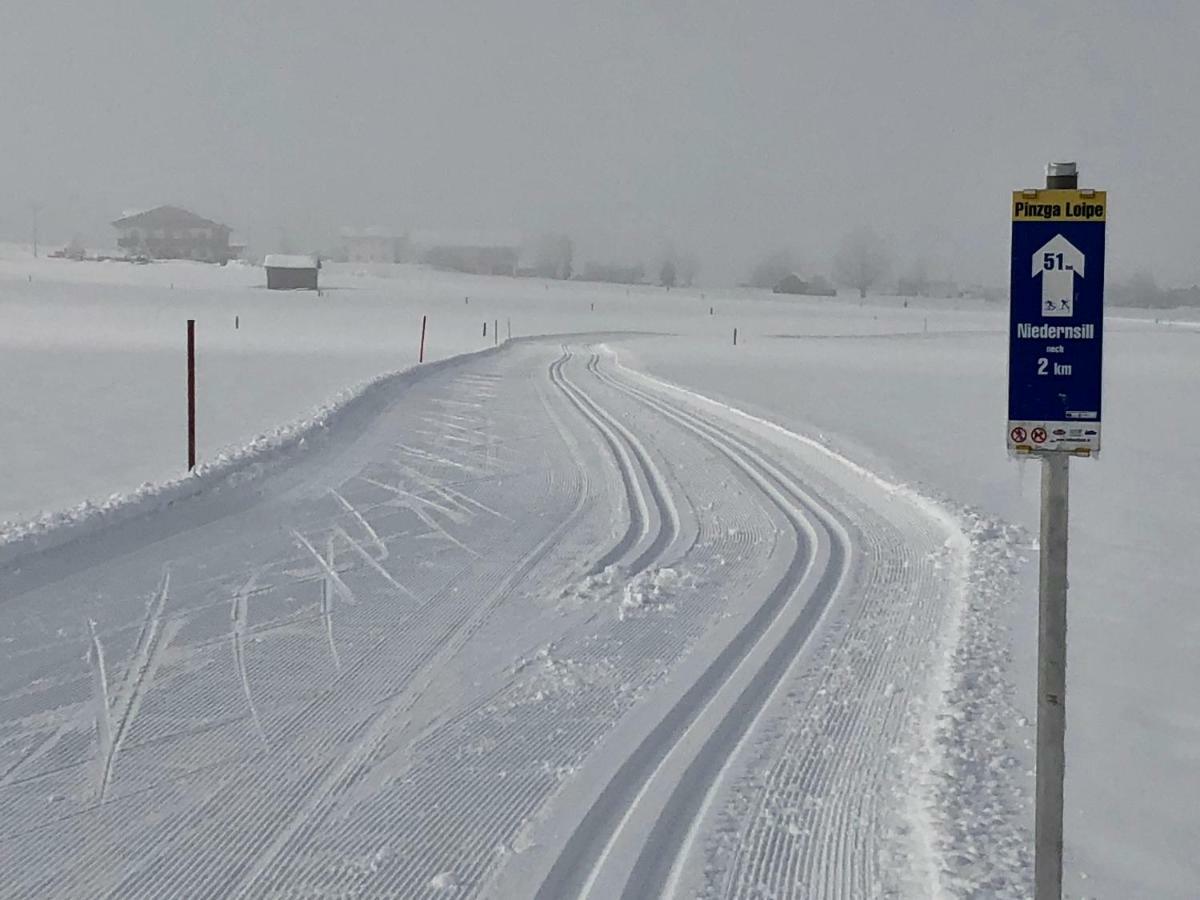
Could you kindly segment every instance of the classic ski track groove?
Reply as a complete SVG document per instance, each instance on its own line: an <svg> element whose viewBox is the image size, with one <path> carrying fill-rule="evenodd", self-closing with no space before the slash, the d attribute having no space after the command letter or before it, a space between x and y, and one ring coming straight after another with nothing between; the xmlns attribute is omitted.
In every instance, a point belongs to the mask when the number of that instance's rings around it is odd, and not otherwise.
<svg viewBox="0 0 1200 900"><path fill-rule="evenodd" d="M639 539L652 536L642 552L628 564L627 571L634 575L647 569L674 542L679 530L678 511L670 499L670 493L658 468L650 459L645 449L632 433L565 376L559 368L558 385L568 396L579 411L603 436L619 461L627 496L636 495L637 520L632 522L625 536L592 567L593 574L600 572L620 559L637 545ZM634 505L630 502L631 519Z"/></svg>
<svg viewBox="0 0 1200 900"><path fill-rule="evenodd" d="M892 876L906 869L925 867L926 886L901 889L921 895L940 892L936 874L927 870L934 860L914 861L910 845L886 839L900 803L889 791L910 790L892 755L878 750L899 744L907 701L895 685L922 688L923 670L934 662L928 649L936 644L950 591L937 571L953 533L908 503L887 503L885 518L858 499L842 496L839 512L853 519L856 582L853 593L825 632L801 682L789 675L792 713L763 710L762 719L784 719L771 727L781 734L757 750L769 761L769 777L741 782L733 795L752 798L752 808L736 807L736 831L719 825L705 848L704 858L710 867L715 855L733 849L719 881L705 877L703 896L759 898L765 894L840 897L892 896L898 886L881 881L881 853L891 854ZM624 369L634 380L655 384L653 377Z"/></svg>
<svg viewBox="0 0 1200 900"><path fill-rule="evenodd" d="M831 599L842 574L847 549L844 537L830 527L826 517L813 513L813 500L778 481L779 472L728 434L685 411L656 399L652 401L601 376L595 363L590 368L596 377L659 410L706 442L740 468L774 502L795 533L795 553L783 577L747 623L636 748L584 816L538 890L539 900L563 897L589 896L620 829L625 825L645 787L703 711L754 648L764 638L806 576L812 557L809 549L816 538L811 519L816 518L831 548L827 572L810 602L816 604L812 616L796 620L805 627L788 630L803 635ZM668 842L656 830L629 877L627 896L658 896L666 885L662 867L673 862L679 850L662 845ZM722 728L740 734L737 724L753 716L786 670L786 660L800 648L780 642L771 657L762 668L768 670L759 690L746 693L721 721ZM699 779L688 770L671 800L675 808L686 804L679 791ZM722 760L720 749L709 742L709 766ZM675 824L663 818L658 822L669 828Z"/></svg>

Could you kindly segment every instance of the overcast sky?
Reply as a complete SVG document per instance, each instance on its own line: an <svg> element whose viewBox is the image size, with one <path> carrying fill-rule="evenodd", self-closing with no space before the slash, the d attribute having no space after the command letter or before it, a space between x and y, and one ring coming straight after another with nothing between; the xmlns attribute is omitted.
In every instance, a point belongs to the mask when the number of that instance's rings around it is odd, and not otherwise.
<svg viewBox="0 0 1200 900"><path fill-rule="evenodd" d="M1009 190L1041 182L1048 158L1079 159L1085 184L1110 189L1110 277L1146 267L1167 284L1200 282L1200 2L803 2L799 0L502 0L340 0L25 0L0 9L0 233L26 239L35 202L50 240L106 236L105 223L127 209L175 202L229 223L259 249L274 249L282 226L297 245L329 246L340 225L427 228L565 230L576 237L581 257L657 258L666 242L701 255L707 282L736 282L763 251L789 246L812 272L826 271L841 234L867 223L887 239L900 263L924 255L936 272L998 285L1006 281Z"/></svg>

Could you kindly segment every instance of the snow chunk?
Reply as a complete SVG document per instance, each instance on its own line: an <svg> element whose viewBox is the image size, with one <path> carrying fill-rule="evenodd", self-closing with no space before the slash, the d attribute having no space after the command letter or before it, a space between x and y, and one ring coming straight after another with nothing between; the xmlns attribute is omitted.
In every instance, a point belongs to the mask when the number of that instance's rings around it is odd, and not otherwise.
<svg viewBox="0 0 1200 900"><path fill-rule="evenodd" d="M454 872L446 871L433 876L428 883L430 888L434 890L446 892L456 890L459 886L459 881Z"/></svg>

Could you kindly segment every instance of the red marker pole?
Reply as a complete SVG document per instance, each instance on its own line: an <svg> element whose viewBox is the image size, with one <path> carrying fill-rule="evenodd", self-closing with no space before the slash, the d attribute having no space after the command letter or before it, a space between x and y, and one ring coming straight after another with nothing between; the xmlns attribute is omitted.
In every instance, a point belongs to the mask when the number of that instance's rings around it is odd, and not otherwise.
<svg viewBox="0 0 1200 900"><path fill-rule="evenodd" d="M423 363L424 358L425 346L426 330L427 316L423 315L422 318L420 343L419 352L419 363Z"/></svg>
<svg viewBox="0 0 1200 900"><path fill-rule="evenodd" d="M188 472L192 471L196 464L196 432L195 421L196 417L195 396L195 320L190 318L187 322L187 410Z"/></svg>

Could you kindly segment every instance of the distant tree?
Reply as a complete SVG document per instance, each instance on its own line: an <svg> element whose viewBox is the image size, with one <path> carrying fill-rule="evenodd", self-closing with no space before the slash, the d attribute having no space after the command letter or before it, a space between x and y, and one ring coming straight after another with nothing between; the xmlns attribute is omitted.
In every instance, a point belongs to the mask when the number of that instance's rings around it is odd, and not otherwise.
<svg viewBox="0 0 1200 900"><path fill-rule="evenodd" d="M795 257L789 250L783 249L770 253L755 265L751 273L749 282L752 287L772 289L786 276L795 272L798 266Z"/></svg>
<svg viewBox="0 0 1200 900"><path fill-rule="evenodd" d="M573 261L574 245L572 239L568 236L564 235L562 239L562 263L561 276L562 280L570 280L573 273Z"/></svg>
<svg viewBox="0 0 1200 900"><path fill-rule="evenodd" d="M677 277L677 270L674 262L669 259L664 262L660 271L660 283L669 290L675 286Z"/></svg>
<svg viewBox="0 0 1200 900"><path fill-rule="evenodd" d="M889 269L889 258L883 242L870 228L858 228L845 237L834 259L833 273L835 280L859 291L860 298L865 298L867 291L878 283Z"/></svg>
<svg viewBox="0 0 1200 900"><path fill-rule="evenodd" d="M1112 305L1149 308L1163 308L1171 305L1166 292L1160 288L1152 274L1143 270L1135 273L1124 281L1114 281L1106 292Z"/></svg>
<svg viewBox="0 0 1200 900"><path fill-rule="evenodd" d="M678 263L678 273L681 283L686 287L691 287L694 283L697 276L700 270L700 262L694 253L686 252L680 256Z"/></svg>
<svg viewBox="0 0 1200 900"><path fill-rule="evenodd" d="M569 236L562 234L546 234L538 241L535 248L534 272L540 277L554 279L569 279L572 273L573 243Z"/></svg>
<svg viewBox="0 0 1200 900"><path fill-rule="evenodd" d="M908 296L921 297L927 296L930 290L931 284L928 265L925 259L919 257L909 268L904 276L899 278L897 288L899 294Z"/></svg>

